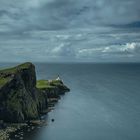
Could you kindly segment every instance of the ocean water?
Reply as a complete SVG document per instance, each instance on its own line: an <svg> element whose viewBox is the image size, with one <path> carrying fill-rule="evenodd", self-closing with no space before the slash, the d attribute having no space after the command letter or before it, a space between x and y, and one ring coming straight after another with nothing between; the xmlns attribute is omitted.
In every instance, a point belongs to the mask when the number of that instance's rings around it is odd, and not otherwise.
<svg viewBox="0 0 140 140"><path fill-rule="evenodd" d="M72 90L64 96L62 96L60 101L56 105L54 110L45 116L48 123L48 125L41 128L36 131L36 132L29 135L25 134L24 137L25 140L140 140L140 64L128 64L130 63L122 64L82 64L54 64L36 63L37 79L50 79L55 78L59 74L62 79L67 86ZM55 120L54 122L50 122L53 117ZM1 66L8 66L5 64L1 64Z"/></svg>

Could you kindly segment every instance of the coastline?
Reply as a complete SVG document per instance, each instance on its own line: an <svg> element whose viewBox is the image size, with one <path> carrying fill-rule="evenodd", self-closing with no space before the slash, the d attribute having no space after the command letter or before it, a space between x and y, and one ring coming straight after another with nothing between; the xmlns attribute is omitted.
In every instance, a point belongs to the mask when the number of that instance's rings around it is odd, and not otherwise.
<svg viewBox="0 0 140 140"><path fill-rule="evenodd" d="M15 133L23 129L27 129L30 131L29 132L35 129L35 127L40 127L48 125L45 119L43 119L43 115L45 115L54 109L55 103L57 103L59 99L60 101L60 96L65 94L65 92L69 92L71 90L66 86L65 86L62 80L58 77L57 79L47 80L36 80L35 66L31 63L28 62L17 66L12 68L9 68L4 70L0 70L0 101L2 102L0 105L0 121L3 123L0 123L0 140L9 140L11 136L12 137L18 137L23 140L23 132L22 132L18 135Z"/></svg>
<svg viewBox="0 0 140 140"><path fill-rule="evenodd" d="M9 138L12 132L13 133L15 132L28 124L25 123L20 123L22 124L18 123L19 124L15 123L10 123L12 124L8 123L10 124L5 124L7 125L6 128L0 129L0 140L5 140L9 139Z"/></svg>
<svg viewBox="0 0 140 140"><path fill-rule="evenodd" d="M28 132L29 132L33 131L36 127L39 128L40 128L47 125L47 121L44 119L35 119L37 120L33 120L27 121L23 123L12 123L4 124L7 126L4 128L0 129L0 140L8 140L12 138L10 137L14 138L12 137L23 139L24 134L23 133L22 131L20 134L21 135L17 135L18 132L23 130L27 128L28 128ZM47 109L42 111L41 116L42 117L44 116L42 115L46 115L50 112L55 109L55 105L58 101L59 99L60 101L60 97L58 98L50 98L48 102L48 106L49 106Z"/></svg>

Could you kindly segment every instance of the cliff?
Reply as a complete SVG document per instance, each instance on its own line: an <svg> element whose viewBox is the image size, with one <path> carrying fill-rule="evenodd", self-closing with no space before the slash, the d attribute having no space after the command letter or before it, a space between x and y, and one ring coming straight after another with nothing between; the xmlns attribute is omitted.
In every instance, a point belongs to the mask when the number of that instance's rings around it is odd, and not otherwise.
<svg viewBox="0 0 140 140"><path fill-rule="evenodd" d="M61 95L65 94L65 92L69 92L71 90L66 86L65 86L63 82L60 80L40 80L38 81L37 82L37 88L41 90L43 93L47 94L48 99L51 98L60 98L60 94Z"/></svg>
<svg viewBox="0 0 140 140"><path fill-rule="evenodd" d="M37 82L36 79L35 66L31 63L28 62L10 69L0 70L0 120L2 120L5 122L24 122L25 120L38 119L40 116L40 114L43 110L48 108L48 99L56 97L57 94L57 98L62 92L62 94L70 90L64 85L62 81L53 80L52 83L41 80Z"/></svg>

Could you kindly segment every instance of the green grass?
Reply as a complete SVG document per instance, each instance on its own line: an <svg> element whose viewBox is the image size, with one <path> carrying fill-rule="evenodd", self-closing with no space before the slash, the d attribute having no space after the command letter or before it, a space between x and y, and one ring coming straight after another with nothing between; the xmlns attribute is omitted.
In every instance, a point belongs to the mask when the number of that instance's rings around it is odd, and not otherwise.
<svg viewBox="0 0 140 140"><path fill-rule="evenodd" d="M11 78L9 77L5 78L0 78L0 86L6 85L5 84L9 81L10 81Z"/></svg>
<svg viewBox="0 0 140 140"><path fill-rule="evenodd" d="M28 68L33 64L29 62L22 64L15 67L4 69L0 70L0 73L3 74L11 74L9 75L14 74L16 73L16 72L21 70L24 69ZM11 78L10 76L5 77L1 76L0 77L0 86L2 86L8 82Z"/></svg>
<svg viewBox="0 0 140 140"><path fill-rule="evenodd" d="M32 65L34 65L32 63L28 62L22 64L17 66L17 68L23 69L27 69L28 68Z"/></svg>
<svg viewBox="0 0 140 140"><path fill-rule="evenodd" d="M50 83L50 85L59 86L59 85L63 85L62 81L60 80L52 80Z"/></svg>
<svg viewBox="0 0 140 140"><path fill-rule="evenodd" d="M61 81L57 80L50 80L52 81L44 80L41 80L37 81L37 83L36 87L40 89L49 88L55 88L57 86L62 85Z"/></svg>
<svg viewBox="0 0 140 140"><path fill-rule="evenodd" d="M37 80L37 84L36 87L40 89L49 88L53 88L53 86L51 86L49 81L47 80L39 80L38 82Z"/></svg>
<svg viewBox="0 0 140 140"><path fill-rule="evenodd" d="M4 69L0 70L0 73L11 73L9 74L15 73L19 70L28 68L33 64L29 62L26 62L26 63L19 65L15 67Z"/></svg>

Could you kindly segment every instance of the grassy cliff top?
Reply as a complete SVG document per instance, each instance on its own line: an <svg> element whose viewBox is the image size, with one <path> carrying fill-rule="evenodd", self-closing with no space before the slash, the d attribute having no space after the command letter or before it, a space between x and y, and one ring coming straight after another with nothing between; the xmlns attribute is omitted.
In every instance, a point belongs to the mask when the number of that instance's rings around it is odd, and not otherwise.
<svg viewBox="0 0 140 140"><path fill-rule="evenodd" d="M15 73L20 70L29 68L32 64L33 66L33 64L29 62L25 62L27 63L24 63L20 65L10 68L4 69L0 69L0 73L12 73L10 74Z"/></svg>
<svg viewBox="0 0 140 140"><path fill-rule="evenodd" d="M49 88L51 88L52 87L49 82L48 80L38 80L37 83L36 87L40 89Z"/></svg>
<svg viewBox="0 0 140 140"><path fill-rule="evenodd" d="M12 79L12 74L14 74L23 69L27 69L34 64L31 63L29 62L25 63L24 63L15 67L4 69L0 69L0 87L1 87L6 84L6 83Z"/></svg>
<svg viewBox="0 0 140 140"><path fill-rule="evenodd" d="M51 81L47 80L40 80L36 82L38 83L37 84L36 87L40 89L49 88L54 88L55 87L63 84L62 81L58 80L49 80Z"/></svg>

